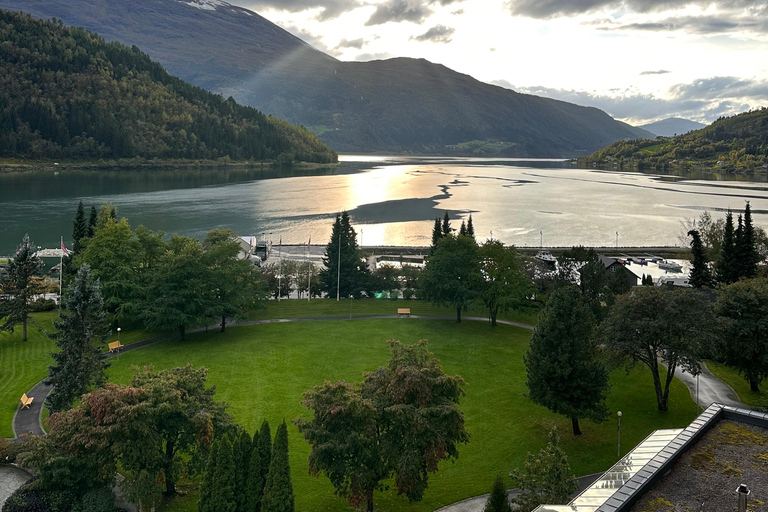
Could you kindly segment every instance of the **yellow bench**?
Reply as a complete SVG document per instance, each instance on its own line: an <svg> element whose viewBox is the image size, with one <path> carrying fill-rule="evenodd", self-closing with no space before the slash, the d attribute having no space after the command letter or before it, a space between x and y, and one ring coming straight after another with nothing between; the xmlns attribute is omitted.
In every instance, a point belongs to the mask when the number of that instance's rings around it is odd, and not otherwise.
<svg viewBox="0 0 768 512"><path fill-rule="evenodd" d="M28 409L30 405L33 401L35 397L28 397L25 392L20 399L22 405L22 409L26 408Z"/></svg>
<svg viewBox="0 0 768 512"><path fill-rule="evenodd" d="M109 352L113 352L117 350L118 350L124 346L119 341L115 341L115 342L108 343Z"/></svg>
<svg viewBox="0 0 768 512"><path fill-rule="evenodd" d="M398 307L397 312L398 317L405 316L405 317L409 317L410 315L410 308L399 308Z"/></svg>

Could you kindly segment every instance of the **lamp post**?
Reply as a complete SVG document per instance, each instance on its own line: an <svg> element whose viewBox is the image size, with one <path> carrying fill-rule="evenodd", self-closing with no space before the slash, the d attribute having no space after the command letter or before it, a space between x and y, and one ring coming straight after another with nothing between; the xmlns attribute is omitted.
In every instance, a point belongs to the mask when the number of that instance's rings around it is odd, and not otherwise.
<svg viewBox="0 0 768 512"><path fill-rule="evenodd" d="M617 414L618 418L618 457L620 458L621 451L620 447L621 443L621 422L622 412L618 410Z"/></svg>
<svg viewBox="0 0 768 512"><path fill-rule="evenodd" d="M117 350L118 356L118 360L119 362L120 346L120 336L121 328L119 327L117 327L117 336L118 346Z"/></svg>

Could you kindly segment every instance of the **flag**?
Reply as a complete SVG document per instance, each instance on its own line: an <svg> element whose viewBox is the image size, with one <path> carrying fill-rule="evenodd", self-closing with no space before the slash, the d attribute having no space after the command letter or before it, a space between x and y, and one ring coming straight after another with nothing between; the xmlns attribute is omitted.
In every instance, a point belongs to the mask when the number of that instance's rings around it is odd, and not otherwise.
<svg viewBox="0 0 768 512"><path fill-rule="evenodd" d="M61 244L61 249L63 252L63 254L69 256L69 254L70 254L63 241L62 239Z"/></svg>
<svg viewBox="0 0 768 512"><path fill-rule="evenodd" d="M309 248L311 244L311 234L308 241L307 247L309 250Z"/></svg>
<svg viewBox="0 0 768 512"><path fill-rule="evenodd" d="M279 244L280 249L282 245L282 238L280 237Z"/></svg>

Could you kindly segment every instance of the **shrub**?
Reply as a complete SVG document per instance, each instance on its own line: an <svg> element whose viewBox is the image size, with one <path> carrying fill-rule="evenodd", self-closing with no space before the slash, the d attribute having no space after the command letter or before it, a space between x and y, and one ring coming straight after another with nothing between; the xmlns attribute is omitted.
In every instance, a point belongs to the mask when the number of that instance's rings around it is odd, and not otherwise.
<svg viewBox="0 0 768 512"><path fill-rule="evenodd" d="M35 312L43 312L55 310L58 307L55 301L51 299L40 298L30 303L30 311Z"/></svg>
<svg viewBox="0 0 768 512"><path fill-rule="evenodd" d="M83 496L82 503L82 512L113 512L115 508L115 497L112 491L109 487L99 487L89 491Z"/></svg>
<svg viewBox="0 0 768 512"><path fill-rule="evenodd" d="M407 300L410 300L414 298L416 294L415 290L414 290L410 288L407 288L403 290L403 298Z"/></svg>

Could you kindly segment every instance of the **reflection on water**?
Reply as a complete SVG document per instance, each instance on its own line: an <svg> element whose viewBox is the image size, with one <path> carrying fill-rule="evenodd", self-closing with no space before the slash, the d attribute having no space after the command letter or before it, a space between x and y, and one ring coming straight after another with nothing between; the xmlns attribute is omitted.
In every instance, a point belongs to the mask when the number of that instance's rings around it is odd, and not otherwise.
<svg viewBox="0 0 768 512"><path fill-rule="evenodd" d="M242 234L256 234L289 243L306 243L310 236L316 244L326 244L335 212L348 209L365 245L429 245L434 219L448 210L456 227L471 213L478 238L494 237L519 246L538 246L541 232L546 246L614 246L618 231L620 246L677 245L681 219L697 216L705 210L743 209L745 199L750 199L756 225L768 226L768 185L763 181L685 179L639 173L576 169L561 161L388 157L346 157L340 165L326 169L285 171L253 169L161 171L69 171L57 173L0 174L0 255L10 253L27 232L38 245L56 248L60 236L71 238L72 220L79 199L89 206L111 201L134 227L141 224L157 230L202 238L209 229L228 227Z"/></svg>

